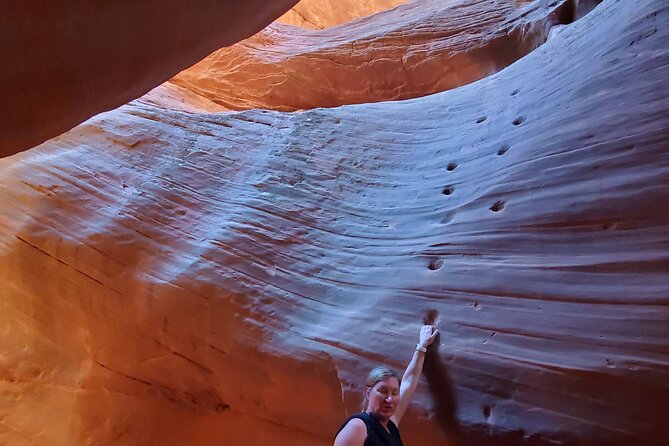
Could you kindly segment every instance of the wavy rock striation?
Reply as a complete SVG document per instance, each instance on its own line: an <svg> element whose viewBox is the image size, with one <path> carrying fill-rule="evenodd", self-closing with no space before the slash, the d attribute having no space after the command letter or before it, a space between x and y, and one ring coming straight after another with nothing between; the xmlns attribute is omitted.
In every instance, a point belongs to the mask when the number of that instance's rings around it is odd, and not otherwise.
<svg viewBox="0 0 669 446"><path fill-rule="evenodd" d="M0 444L68 445L79 444L231 444L328 445L341 419L359 404L362 377L370 367L382 362L401 369L410 356L420 318L431 308L440 311L442 336L425 369L426 378L402 428L406 444L609 445L662 445L669 432L662 413L669 396L669 210L669 146L669 6L662 0L606 0L582 19L554 30L545 44L500 72L460 88L421 98L288 113L258 110L214 114L171 110L138 101L99 116L30 151L0 161L0 281L4 284L0 301Z"/></svg>
<svg viewBox="0 0 669 446"><path fill-rule="evenodd" d="M99 112L115 108L142 95L218 48L235 43L257 32L294 5L299 0L256 0L240 2L231 1L195 0L188 2L153 0L139 2L132 0L119 0L112 2L92 2L88 0L59 0L47 2L39 0L24 0L3 6L0 33L0 59L3 63L0 73L0 157L10 155L34 146L73 127Z"/></svg>
<svg viewBox="0 0 669 446"><path fill-rule="evenodd" d="M302 0L289 11L278 19L279 22L310 29L322 29L332 27L338 25L385 10L407 2L405 0Z"/></svg>
<svg viewBox="0 0 669 446"><path fill-rule="evenodd" d="M473 82L498 71L509 65L544 43L554 25L572 23L578 12L597 2L556 1L551 3L542 1L521 5L512 1L492 2L481 0L462 2L435 0L421 0L402 5L394 9L325 30L316 31L275 24L239 44L217 51L189 69L179 74L167 84L219 105L218 110L263 108L287 111L412 98L455 88Z"/></svg>

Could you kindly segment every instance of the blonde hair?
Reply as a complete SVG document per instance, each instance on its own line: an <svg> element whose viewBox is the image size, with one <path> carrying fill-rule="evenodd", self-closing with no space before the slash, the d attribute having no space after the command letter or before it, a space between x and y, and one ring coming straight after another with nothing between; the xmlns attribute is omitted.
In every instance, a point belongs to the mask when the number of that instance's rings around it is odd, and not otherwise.
<svg viewBox="0 0 669 446"><path fill-rule="evenodd" d="M371 370L367 377L365 381L365 390L373 388L377 383L386 379L392 377L396 378L401 383L401 379L397 373L393 370L385 366L380 366ZM367 393L366 390L363 394L363 399L361 408L362 412L366 410L368 403Z"/></svg>

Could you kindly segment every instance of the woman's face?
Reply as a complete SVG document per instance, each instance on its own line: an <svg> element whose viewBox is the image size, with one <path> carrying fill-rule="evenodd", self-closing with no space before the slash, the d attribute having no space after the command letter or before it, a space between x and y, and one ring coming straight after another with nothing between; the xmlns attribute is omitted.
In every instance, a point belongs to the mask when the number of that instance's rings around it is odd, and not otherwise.
<svg viewBox="0 0 669 446"><path fill-rule="evenodd" d="M378 382L371 388L366 389L368 401L367 411L373 413L378 417L384 419L389 419L394 413L397 407L399 401L400 389L400 385L398 379L394 377L390 377Z"/></svg>

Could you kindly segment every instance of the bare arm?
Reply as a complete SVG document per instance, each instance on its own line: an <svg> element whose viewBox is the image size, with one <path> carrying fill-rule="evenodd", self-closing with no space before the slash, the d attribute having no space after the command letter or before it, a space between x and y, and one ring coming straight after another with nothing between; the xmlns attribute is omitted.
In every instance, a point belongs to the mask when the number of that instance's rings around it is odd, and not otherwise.
<svg viewBox="0 0 669 446"><path fill-rule="evenodd" d="M425 353L416 349L413 354L412 358L406 369L401 382L400 391L400 400L397 408L392 418L394 423L398 426L407 409L414 392L418 384L425 357ZM434 340L439 331L432 325L424 325L421 329L419 341L418 345L426 349Z"/></svg>
<svg viewBox="0 0 669 446"><path fill-rule="evenodd" d="M346 425L339 433L336 437L334 442L334 446L363 446L367 435L367 429L365 423L361 419L355 418L346 423Z"/></svg>

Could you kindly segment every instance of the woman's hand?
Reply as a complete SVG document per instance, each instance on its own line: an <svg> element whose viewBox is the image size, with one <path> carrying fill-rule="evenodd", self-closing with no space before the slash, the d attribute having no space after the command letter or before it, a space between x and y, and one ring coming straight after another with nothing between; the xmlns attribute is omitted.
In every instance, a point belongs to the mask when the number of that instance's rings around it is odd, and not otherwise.
<svg viewBox="0 0 669 446"><path fill-rule="evenodd" d="M422 325L419 338L419 344L421 347L426 348L431 345L438 334L438 331L434 325Z"/></svg>

